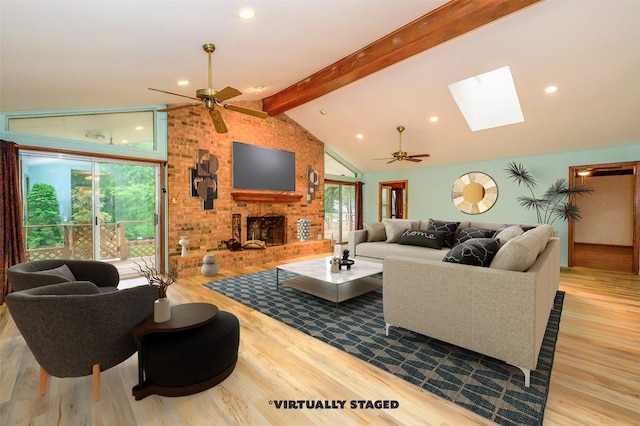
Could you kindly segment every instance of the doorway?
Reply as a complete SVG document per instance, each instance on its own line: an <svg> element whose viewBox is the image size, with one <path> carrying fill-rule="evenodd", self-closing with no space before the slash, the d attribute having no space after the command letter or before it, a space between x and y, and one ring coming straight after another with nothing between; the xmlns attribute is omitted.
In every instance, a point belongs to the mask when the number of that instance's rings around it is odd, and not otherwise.
<svg viewBox="0 0 640 426"><path fill-rule="evenodd" d="M569 168L569 181L571 187L584 185L595 190L589 195L577 197L573 200L580 209L582 219L578 221L569 220L568 266L579 266L639 274L640 251L638 240L640 236L640 162L623 162L606 164L575 166Z"/></svg>
<svg viewBox="0 0 640 426"><path fill-rule="evenodd" d="M24 211L24 228L28 260L59 258L64 259L98 260L114 263L122 277L139 276L135 262L144 259L159 266L159 165L140 162L117 161L79 156L29 152L21 154L22 187Z"/></svg>
<svg viewBox="0 0 640 426"><path fill-rule="evenodd" d="M403 219L408 217L408 180L402 180L400 181L395 181L379 182L378 222L386 218L399 219Z"/></svg>

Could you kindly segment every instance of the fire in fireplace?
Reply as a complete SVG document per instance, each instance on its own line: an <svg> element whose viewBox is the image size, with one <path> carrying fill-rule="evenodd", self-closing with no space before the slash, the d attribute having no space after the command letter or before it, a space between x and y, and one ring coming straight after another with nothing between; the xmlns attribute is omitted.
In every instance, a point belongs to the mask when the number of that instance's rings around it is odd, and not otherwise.
<svg viewBox="0 0 640 426"><path fill-rule="evenodd" d="M267 246L271 246L282 245L286 243L285 233L286 225L286 219L284 215L268 214L264 216L254 217L248 217L246 226L247 232L247 240L260 240L265 242Z"/></svg>

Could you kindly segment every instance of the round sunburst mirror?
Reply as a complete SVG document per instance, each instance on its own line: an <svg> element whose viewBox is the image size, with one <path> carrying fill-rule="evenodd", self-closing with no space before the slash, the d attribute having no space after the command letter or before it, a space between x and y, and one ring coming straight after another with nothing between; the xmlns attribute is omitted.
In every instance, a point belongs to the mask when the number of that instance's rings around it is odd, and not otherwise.
<svg viewBox="0 0 640 426"><path fill-rule="evenodd" d="M498 196L498 188L496 183L489 175L479 172L471 172L463 175L455 181L452 190L452 200L455 206L461 211L468 214L478 214L486 212L495 204Z"/></svg>

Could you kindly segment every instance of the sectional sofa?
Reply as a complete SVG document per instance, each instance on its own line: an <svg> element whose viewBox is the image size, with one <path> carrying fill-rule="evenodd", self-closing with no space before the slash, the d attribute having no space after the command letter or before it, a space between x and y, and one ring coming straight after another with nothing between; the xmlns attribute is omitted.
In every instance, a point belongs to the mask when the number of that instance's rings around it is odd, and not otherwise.
<svg viewBox="0 0 640 426"><path fill-rule="evenodd" d="M356 262L360 258L383 262L383 302L387 336L391 326L401 327L483 354L502 360L523 370L525 386L530 386L530 371L536 368L540 349L559 282L559 239L551 238L552 230L549 225L475 222L449 222L430 219L407 221L388 220L383 223L367 223L364 230L353 231L349 236L349 249ZM433 240L442 237L442 232L434 232L448 223L442 247L438 249L438 241L433 242L434 248L421 243L409 244L402 242L403 236L432 233L423 240Z"/></svg>

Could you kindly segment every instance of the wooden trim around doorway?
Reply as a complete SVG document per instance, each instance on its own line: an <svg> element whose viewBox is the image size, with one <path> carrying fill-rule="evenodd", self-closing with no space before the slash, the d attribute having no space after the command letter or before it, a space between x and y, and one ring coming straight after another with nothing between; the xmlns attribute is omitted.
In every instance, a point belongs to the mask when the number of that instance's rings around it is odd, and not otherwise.
<svg viewBox="0 0 640 426"><path fill-rule="evenodd" d="M610 163L591 165L569 166L569 186L572 188L577 185L576 178L576 174L578 170L588 169L597 171L614 170L625 170L629 169L633 170L634 182L633 228L632 271L635 275L640 273L640 245L639 241L640 237L640 162L621 162L619 163ZM575 257L574 224L572 219L568 220L568 267L575 266Z"/></svg>

